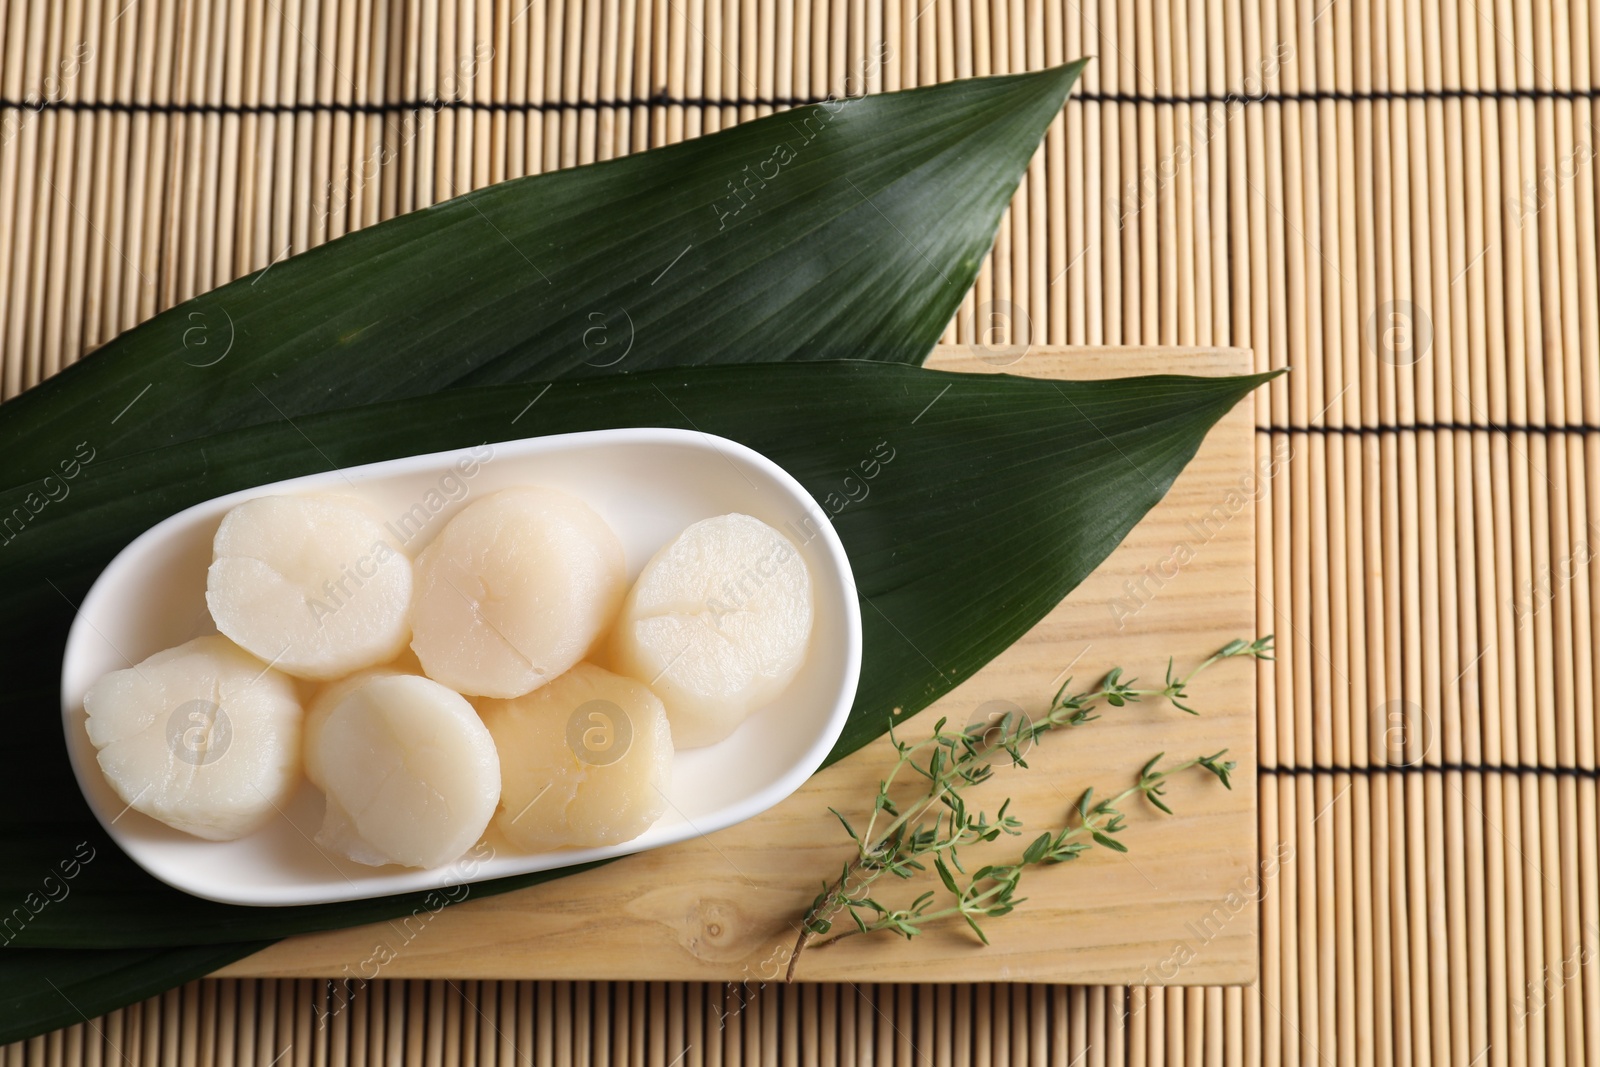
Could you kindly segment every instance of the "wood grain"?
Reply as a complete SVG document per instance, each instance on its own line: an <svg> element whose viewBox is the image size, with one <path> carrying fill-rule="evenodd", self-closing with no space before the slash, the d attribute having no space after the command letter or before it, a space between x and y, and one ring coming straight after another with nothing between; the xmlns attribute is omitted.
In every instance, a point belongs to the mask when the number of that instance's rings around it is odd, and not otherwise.
<svg viewBox="0 0 1600 1067"><path fill-rule="evenodd" d="M801 980L838 982L870 970L874 981L981 981L1218 985L1251 983L1257 975L1257 897L1286 857L1257 855L1255 754L1256 684L1251 664L1233 661L1205 675L1193 690L1200 718L1153 704L1116 709L1072 734L1047 738L1028 755L1029 769L1004 769L981 795L991 805L1010 795L1014 810L1035 831L1059 823L1082 788L1121 789L1157 751L1179 759L1227 748L1241 766L1231 793L1205 775L1174 782L1171 817L1144 808L1130 814L1127 857L1096 850L1073 864L1030 874L1021 912L991 925L989 950L954 926L911 942L863 937L805 955L797 972ZM472 978L715 980L759 984L780 974L799 917L822 881L847 858L847 842L827 807L853 813L869 800L892 752L885 738L817 775L778 807L728 830L544 885L390 923L293 938L224 970L223 975ZM1165 499L1082 586L1017 644L906 727L905 737L925 736L938 716L968 722L987 700L1012 700L1030 712L1041 711L1067 671L1086 684L1116 664L1151 679L1163 674L1168 654L1191 665L1231 638L1254 636L1254 501L1285 456L1256 454L1253 410L1246 402L1222 420ZM1254 361L1245 349L1079 349L1034 347L1003 370L1034 377L1094 378L1153 373L1231 374L1249 371ZM992 373L999 351L942 345L929 366ZM909 899L920 887L895 887Z"/></svg>

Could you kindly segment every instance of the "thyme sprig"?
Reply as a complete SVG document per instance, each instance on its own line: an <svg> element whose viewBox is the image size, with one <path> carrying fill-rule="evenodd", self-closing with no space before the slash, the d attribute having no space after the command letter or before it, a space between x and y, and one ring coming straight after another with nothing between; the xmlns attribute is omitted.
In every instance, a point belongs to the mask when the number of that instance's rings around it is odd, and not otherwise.
<svg viewBox="0 0 1600 1067"><path fill-rule="evenodd" d="M969 808L963 790L992 778L1000 754L1026 769L1026 752L1046 733L1095 721L1103 704L1116 708L1149 699L1164 700L1192 715L1187 686L1203 671L1217 662L1241 656L1271 660L1271 635L1251 641L1233 640L1183 676L1177 675L1171 659L1160 688L1141 688L1119 668L1112 669L1089 691L1071 694L1071 677L1057 691L1044 715L1034 720L1016 710L958 731L946 731L947 719L939 719L930 738L911 744L889 733L898 756L888 775L880 782L864 829L858 832L842 812L830 808L854 844L857 853L815 899L803 919L787 967L786 980L792 980L800 954L810 945L824 946L857 934L889 931L910 939L932 923L960 916L985 945L989 941L978 919L1005 916L1025 900L1016 894L1024 869L1072 860L1097 845L1122 853L1128 848L1118 837L1125 827L1124 803L1136 797L1171 815L1164 793L1171 777L1199 767L1230 788L1233 764L1222 751L1162 767L1163 752L1142 766L1134 786L1097 801L1092 788L1082 793L1065 827L1034 837L1014 863L986 864L968 874L959 857L962 847L1023 835L1023 822L1009 812L1010 799L1003 801L993 816ZM930 862L947 896L942 904L938 889L926 890L905 906L893 907L872 896L872 888L885 874L907 881L926 871ZM893 799L897 779L907 770L922 779L922 788L909 803ZM853 927L834 933L835 923L846 917Z"/></svg>

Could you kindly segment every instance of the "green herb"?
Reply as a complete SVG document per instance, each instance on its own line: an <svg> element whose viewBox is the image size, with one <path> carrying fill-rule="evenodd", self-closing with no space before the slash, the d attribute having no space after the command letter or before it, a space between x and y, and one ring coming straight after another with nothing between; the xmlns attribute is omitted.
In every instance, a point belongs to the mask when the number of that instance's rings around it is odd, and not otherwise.
<svg viewBox="0 0 1600 1067"><path fill-rule="evenodd" d="M913 745L889 734L899 757L879 786L865 828L859 833L842 813L830 808L856 846L856 855L815 899L803 919L788 964L786 980L792 980L800 954L811 944L823 946L855 934L889 931L910 939L935 922L960 916L985 945L989 942L978 919L1005 916L1025 899L1015 895L1025 868L1072 860L1096 845L1123 853L1129 849L1118 837L1125 826L1122 804L1139 796L1161 811L1172 814L1164 798L1169 778L1198 767L1231 788L1232 763L1224 751L1161 767L1164 752L1144 763L1134 785L1107 799L1095 800L1093 788L1083 792L1067 825L1034 838L1015 863L983 865L969 874L959 859L962 847L1022 834L1022 821L1009 813L1010 799L1003 801L994 817L969 809L963 790L988 780L1001 753L1024 769L1027 749L1047 732L1095 721L1100 706L1122 707L1146 699L1164 700L1192 715L1187 686L1200 672L1220 661L1241 656L1271 660L1271 635L1248 642L1235 639L1183 676L1176 675L1170 659L1162 688L1138 688L1115 667L1091 691L1070 695L1071 677L1059 688L1045 715L1036 721L1014 711L960 731L946 731L946 719L939 719L930 738ZM874 884L885 875L910 881L931 863L947 896L932 888L901 907L886 905L871 895ZM923 780L921 790L908 802L891 797L897 778L908 769ZM853 928L831 933L840 918L847 918Z"/></svg>

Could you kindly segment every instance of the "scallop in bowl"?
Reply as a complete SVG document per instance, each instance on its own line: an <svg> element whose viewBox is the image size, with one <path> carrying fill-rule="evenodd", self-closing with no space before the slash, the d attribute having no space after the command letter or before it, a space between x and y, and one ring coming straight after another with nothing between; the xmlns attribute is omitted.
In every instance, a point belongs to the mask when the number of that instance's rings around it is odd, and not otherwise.
<svg viewBox="0 0 1600 1067"><path fill-rule="evenodd" d="M182 891L221 902L252 905L298 905L375 897L587 863L683 841L748 819L785 799L819 767L841 733L856 691L861 659L861 620L850 564L832 525L802 485L772 461L741 444L699 432L648 428L599 431L498 443L386 461L283 481L206 501L168 518L135 539L109 564L88 593L69 633L60 680L64 730L75 775L92 810L109 835L141 868ZM568 666L569 649L557 669L586 672L565 728L529 730L494 724L528 754L522 764L501 753L507 773L548 763L549 748L563 738L599 783L626 772L630 723L596 719L594 693L614 693L644 721L633 758L645 776L629 786L646 797L628 837L588 821L575 841L602 842L546 848L548 823L530 831L503 805L476 843L455 861L424 868L358 861L362 848L327 848L326 798L304 774L276 793L256 787L269 810L234 817L232 840L211 840L158 821L138 793L139 759L167 760L158 750L164 737L183 782L218 776L227 745L249 745L254 734L193 710L205 701L189 700L144 740L115 777L104 768L105 737L92 736L84 701L99 681L197 639L223 640L207 603L207 578L225 516L247 502L283 496L357 501L387 547L413 561L468 507L531 486L583 502L616 536L626 588L698 524L735 515L757 520L798 553L780 562L810 574L809 637L796 667L792 653L779 672L783 685L739 686L756 705L709 730L684 726L684 692L651 678L611 679L607 671L656 662L647 654L617 654L615 641L597 637L584 665ZM310 708L329 683L319 661L311 667L280 663L272 699L292 690ZM748 591L765 579L753 573L728 586L745 601L710 605L717 621L795 600ZM553 673L548 697L516 697L530 707L565 707ZM691 589L704 579L681 569L663 589ZM319 610L332 610L354 586L336 582ZM240 556L264 553L238 536L222 539ZM224 635L259 619L252 608L223 625ZM181 676L185 686L210 684L203 664ZM503 798L537 797L537 791L508 780ZM365 659L392 651L393 636L374 641ZM276 679L270 647L249 650ZM420 648L424 664L439 657L437 637ZM774 640L764 631L746 642L766 649ZM371 563L353 568L351 582L378 569ZM684 663L716 660L703 650L684 657ZM615 566L615 546L607 544L605 567ZM644 689L666 690L664 706ZM562 787L579 796L581 782Z"/></svg>

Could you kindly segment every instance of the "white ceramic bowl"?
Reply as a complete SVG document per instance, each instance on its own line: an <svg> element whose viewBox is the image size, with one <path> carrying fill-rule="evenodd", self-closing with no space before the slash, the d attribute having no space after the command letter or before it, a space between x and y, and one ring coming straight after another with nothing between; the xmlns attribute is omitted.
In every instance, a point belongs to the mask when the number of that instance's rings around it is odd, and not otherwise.
<svg viewBox="0 0 1600 1067"><path fill-rule="evenodd" d="M256 905L295 905L364 898L538 871L651 849L721 829L760 813L789 795L819 767L842 730L858 684L862 631L855 585L846 555L830 522L801 485L773 462L743 445L711 435L674 429L622 429L537 438L392 460L274 483L201 503L160 522L124 548L95 582L70 629L62 670L63 725L74 773L97 819L122 849L153 876L191 894L223 902ZM363 496L408 532L407 551L418 552L466 502L507 487L533 484L563 489L587 501L607 520L623 542L631 581L656 550L694 521L737 510L760 518L796 542L814 580L814 632L806 665L780 699L757 712L723 743L676 754L666 814L639 839L611 847L518 854L494 832L459 864L432 870L366 867L324 852L311 842L322 819L322 797L308 782L268 826L238 841L218 843L193 838L125 807L101 773L84 725L83 695L98 677L202 634L215 633L203 597L214 534L224 513L242 501L272 493L337 492Z"/></svg>

